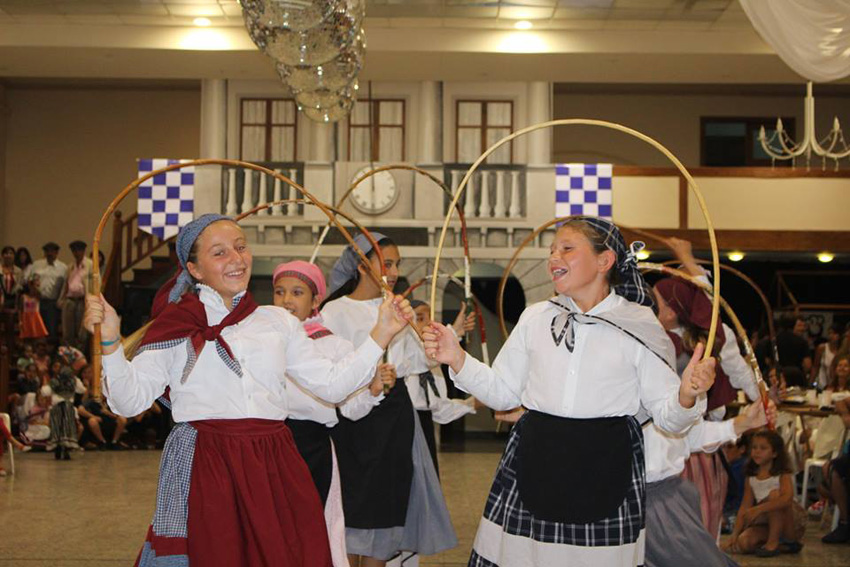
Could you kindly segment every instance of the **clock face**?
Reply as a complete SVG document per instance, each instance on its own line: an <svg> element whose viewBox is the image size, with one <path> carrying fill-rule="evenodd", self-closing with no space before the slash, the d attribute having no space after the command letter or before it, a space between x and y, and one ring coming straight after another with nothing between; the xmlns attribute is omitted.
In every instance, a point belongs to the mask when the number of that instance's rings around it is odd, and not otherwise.
<svg viewBox="0 0 850 567"><path fill-rule="evenodd" d="M399 194L394 178L389 171L382 171L369 177L360 183L350 196L351 203L362 213L376 215L388 211L397 201ZM360 170L353 177L352 182L360 178L371 169L367 167Z"/></svg>

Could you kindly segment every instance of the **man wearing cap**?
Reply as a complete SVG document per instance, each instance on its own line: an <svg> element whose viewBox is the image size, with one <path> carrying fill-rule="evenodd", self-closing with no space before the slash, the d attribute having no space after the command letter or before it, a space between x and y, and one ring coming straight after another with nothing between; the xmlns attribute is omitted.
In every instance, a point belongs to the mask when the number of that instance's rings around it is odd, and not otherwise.
<svg viewBox="0 0 850 567"><path fill-rule="evenodd" d="M28 272L27 280L32 280L35 275L39 277L40 312L51 339L56 339L60 314L57 305L57 301L63 288L68 268L64 263L57 259L60 246L53 242L48 242L43 246L44 258L35 261Z"/></svg>
<svg viewBox="0 0 850 567"><path fill-rule="evenodd" d="M62 320L63 340L70 345L82 350L84 349L87 333L82 325L85 306L85 295L91 292L93 261L85 256L87 246L85 242L76 240L68 244L75 261L68 267L63 288L58 302L62 313Z"/></svg>

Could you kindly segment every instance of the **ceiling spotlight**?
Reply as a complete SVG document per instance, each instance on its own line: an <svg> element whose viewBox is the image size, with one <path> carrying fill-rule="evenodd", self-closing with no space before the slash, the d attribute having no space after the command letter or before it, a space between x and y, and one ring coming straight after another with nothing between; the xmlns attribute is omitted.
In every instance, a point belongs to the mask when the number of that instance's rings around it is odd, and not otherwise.
<svg viewBox="0 0 850 567"><path fill-rule="evenodd" d="M651 254L650 251L646 250L647 249L642 249L635 254L635 256L638 260L643 261L648 260Z"/></svg>
<svg viewBox="0 0 850 567"><path fill-rule="evenodd" d="M733 251L728 253L727 257L730 261L734 262L738 262L742 260L745 256L744 252L738 251Z"/></svg>
<svg viewBox="0 0 850 567"><path fill-rule="evenodd" d="M520 20L522 21L517 21L514 25L515 29L520 30L527 30L532 29L533 25L530 21L524 20Z"/></svg>
<svg viewBox="0 0 850 567"><path fill-rule="evenodd" d="M193 20L194 25L197 26L202 27L206 27L211 25L211 20L205 17L198 17Z"/></svg>
<svg viewBox="0 0 850 567"><path fill-rule="evenodd" d="M825 251L820 253L819 253L817 257L820 262L823 263L828 263L834 260L834 254Z"/></svg>

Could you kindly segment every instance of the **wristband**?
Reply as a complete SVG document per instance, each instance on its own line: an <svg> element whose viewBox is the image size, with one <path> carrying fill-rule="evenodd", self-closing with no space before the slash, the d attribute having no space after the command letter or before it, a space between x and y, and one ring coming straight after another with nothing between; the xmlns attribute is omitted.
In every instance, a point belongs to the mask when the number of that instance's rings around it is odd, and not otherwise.
<svg viewBox="0 0 850 567"><path fill-rule="evenodd" d="M102 347L110 346L120 341L122 336L118 335L120 336L114 340L100 343Z"/></svg>

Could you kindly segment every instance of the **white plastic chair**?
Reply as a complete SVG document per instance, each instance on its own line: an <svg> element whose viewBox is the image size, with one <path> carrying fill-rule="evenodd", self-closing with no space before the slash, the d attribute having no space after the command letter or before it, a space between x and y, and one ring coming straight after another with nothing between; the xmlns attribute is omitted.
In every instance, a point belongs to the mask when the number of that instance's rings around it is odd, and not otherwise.
<svg viewBox="0 0 850 567"><path fill-rule="evenodd" d="M14 447L10 441L6 440L6 446L7 452L9 456L10 462L10 466L9 473L13 475L15 474ZM2 420L7 430L11 432L11 420L9 414L5 413L0 413L0 420Z"/></svg>
<svg viewBox="0 0 850 567"><path fill-rule="evenodd" d="M820 469L827 461L838 456L845 437L846 431L843 421L839 416L833 415L828 417L823 421L818 429L813 449L812 457L805 460L802 488L800 496L800 503L805 509L807 504L807 492L810 473L812 468Z"/></svg>

